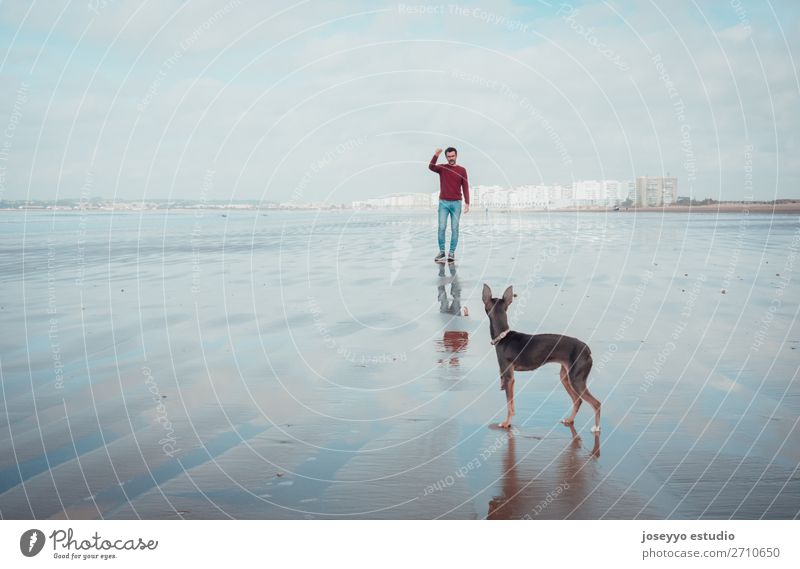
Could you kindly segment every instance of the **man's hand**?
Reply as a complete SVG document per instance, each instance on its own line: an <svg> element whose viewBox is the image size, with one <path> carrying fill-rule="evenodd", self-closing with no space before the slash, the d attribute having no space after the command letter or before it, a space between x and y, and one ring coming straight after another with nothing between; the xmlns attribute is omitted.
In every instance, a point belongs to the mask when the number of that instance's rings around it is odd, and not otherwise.
<svg viewBox="0 0 800 569"><path fill-rule="evenodd" d="M470 205L469 203L465 203L464 214L468 213L470 209Z"/></svg>
<svg viewBox="0 0 800 569"><path fill-rule="evenodd" d="M442 153L443 149L439 148L435 150L434 155L438 157L441 153Z"/></svg>

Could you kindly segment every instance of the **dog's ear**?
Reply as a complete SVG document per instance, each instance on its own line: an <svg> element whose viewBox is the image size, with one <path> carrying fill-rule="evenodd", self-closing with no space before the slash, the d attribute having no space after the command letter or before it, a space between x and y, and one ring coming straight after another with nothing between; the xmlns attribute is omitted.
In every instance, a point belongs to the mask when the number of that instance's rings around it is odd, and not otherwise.
<svg viewBox="0 0 800 569"><path fill-rule="evenodd" d="M484 283L483 287L482 298L484 304L486 305L490 303L492 298L492 295L490 287L486 284Z"/></svg>
<svg viewBox="0 0 800 569"><path fill-rule="evenodd" d="M509 286L505 291L503 294L503 300L506 306L510 305L512 303L513 295L513 291L512 286Z"/></svg>

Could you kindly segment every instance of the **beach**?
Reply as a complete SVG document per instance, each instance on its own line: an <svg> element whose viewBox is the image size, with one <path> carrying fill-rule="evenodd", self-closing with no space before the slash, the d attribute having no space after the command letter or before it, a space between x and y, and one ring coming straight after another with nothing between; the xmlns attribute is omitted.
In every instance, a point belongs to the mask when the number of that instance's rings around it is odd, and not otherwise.
<svg viewBox="0 0 800 569"><path fill-rule="evenodd" d="M0 341L0 516L12 519L794 519L800 511L800 328L797 322L800 293L800 217L794 214L689 212L464 213L455 266L437 266L435 212L371 211L203 211L114 213L95 212L1 212L0 312L3 332ZM511 284L516 296L508 312L511 328L528 333L560 333L580 338L591 347L594 365L587 384L602 404L602 433L592 434L593 412L584 404L572 429L559 423L572 407L555 363L516 376L516 415L510 431L495 426L505 418L505 398L480 293L485 282L497 297Z"/></svg>

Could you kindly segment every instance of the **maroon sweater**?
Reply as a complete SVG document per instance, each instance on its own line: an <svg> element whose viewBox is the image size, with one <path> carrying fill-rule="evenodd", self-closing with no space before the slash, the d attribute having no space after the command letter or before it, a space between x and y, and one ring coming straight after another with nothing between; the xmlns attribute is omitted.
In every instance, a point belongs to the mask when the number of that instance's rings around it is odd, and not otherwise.
<svg viewBox="0 0 800 569"><path fill-rule="evenodd" d="M440 178L440 192L439 199L450 200L462 200L461 191L463 187L464 200L466 204L470 204L468 179L466 169L459 165L452 166L448 163L437 165L436 162L438 158L435 154L429 163L429 169L439 174Z"/></svg>

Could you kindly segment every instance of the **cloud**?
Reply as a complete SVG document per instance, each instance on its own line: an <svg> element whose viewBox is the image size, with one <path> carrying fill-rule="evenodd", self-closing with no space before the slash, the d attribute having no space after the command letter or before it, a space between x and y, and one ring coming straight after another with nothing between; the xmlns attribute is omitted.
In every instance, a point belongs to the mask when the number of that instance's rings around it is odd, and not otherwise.
<svg viewBox="0 0 800 569"><path fill-rule="evenodd" d="M743 158L746 146L753 144L754 198L795 197L800 170L797 157L798 95L794 44L780 35L797 29L798 15L791 5L778 5L778 20L757 3L743 2L744 13L728 6L704 13L691 1L666 13L635 3L609 3L541 8L508 3L441 5L441 14L403 14L396 3L239 2L143 5L108 0L94 12L71 5L59 19L60 10L21 3L0 4L3 45L9 46L1 88L0 127L10 119L16 86L30 80L31 92L9 156L5 197L52 198L57 186L61 195L77 195L91 166L99 195L127 197L193 197L209 163L215 165L218 197L289 199L301 184L304 199L321 199L337 187L334 201L349 201L397 191L434 191L424 166L434 148L456 141L473 183L566 183L576 179L622 179L668 171L679 178L679 193L735 199L743 197ZM318 156L334 156L311 180L301 183ZM336 146L360 139L367 141L340 154ZM32 58L42 48L34 74L28 74Z"/></svg>

